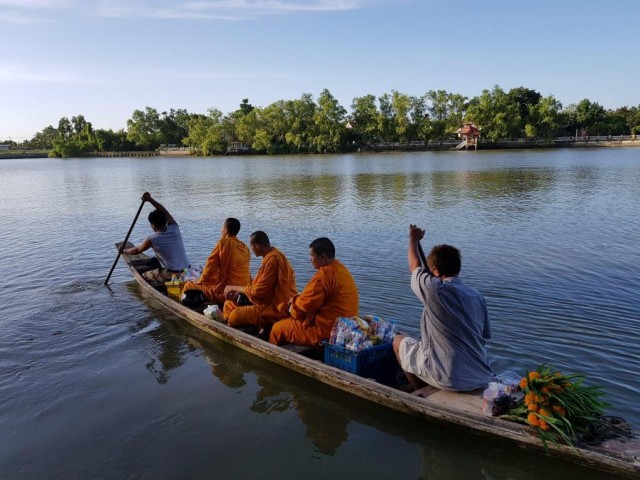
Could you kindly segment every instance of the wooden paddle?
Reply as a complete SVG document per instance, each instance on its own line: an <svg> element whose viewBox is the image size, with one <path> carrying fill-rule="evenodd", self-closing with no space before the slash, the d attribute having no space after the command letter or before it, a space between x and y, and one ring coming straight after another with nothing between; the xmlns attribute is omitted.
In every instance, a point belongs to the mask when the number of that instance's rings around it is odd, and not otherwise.
<svg viewBox="0 0 640 480"><path fill-rule="evenodd" d="M424 267L425 271L426 269L432 276L433 274L427 264L427 260L424 251L420 242L419 240L417 246L419 256L423 267Z"/></svg>
<svg viewBox="0 0 640 480"><path fill-rule="evenodd" d="M417 245L418 249L418 252L422 265L425 269L429 269L427 265L427 262L425 254L421 244L419 240Z"/></svg>
<svg viewBox="0 0 640 480"><path fill-rule="evenodd" d="M127 242L132 231L136 223L138 218L145 203L145 200L143 200L138 210L126 236L122 243L123 247ZM106 279L103 285L107 285L110 278L120 257L121 253L121 249L118 249L118 253L116 258Z"/></svg>

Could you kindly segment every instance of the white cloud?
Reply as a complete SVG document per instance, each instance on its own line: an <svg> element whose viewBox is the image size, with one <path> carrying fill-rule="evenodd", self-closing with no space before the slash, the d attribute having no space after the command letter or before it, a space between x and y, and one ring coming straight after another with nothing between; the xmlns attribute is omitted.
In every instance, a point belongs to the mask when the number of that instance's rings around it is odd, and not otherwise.
<svg viewBox="0 0 640 480"><path fill-rule="evenodd" d="M64 9L72 6L72 1L68 0L0 0L0 23L7 23L25 25L52 23L53 21L50 16L50 12L45 12L46 10L59 9Z"/></svg>
<svg viewBox="0 0 640 480"><path fill-rule="evenodd" d="M99 0L95 2L81 2L77 0L0 0L0 7L6 7L0 14L0 22L23 24L39 23L51 21L48 17L34 17L33 13L49 14L48 9L64 10L102 17L119 18L145 18L187 20L192 19L237 21L261 15L296 13L325 12L338 12L364 8L364 0L201 0L197 1L155 0Z"/></svg>
<svg viewBox="0 0 640 480"><path fill-rule="evenodd" d="M158 82L158 78L164 81L196 82L208 80L275 80L294 77L305 77L300 73L293 74L280 71L275 72L267 71L248 72L229 70L188 70L182 69L172 70L160 68L156 69L148 69L138 72L119 73L115 75L108 69L89 65L75 66L32 65L0 62L0 84L19 84L59 85L126 86L133 87L148 86L150 82Z"/></svg>
<svg viewBox="0 0 640 480"><path fill-rule="evenodd" d="M186 3L185 7L195 11L218 10L222 9L229 10L249 10L266 13L305 11L339 11L355 9L359 6L357 2L352 0L327 0L305 1L258 0L213 0L211 1L202 1Z"/></svg>
<svg viewBox="0 0 640 480"><path fill-rule="evenodd" d="M323 12L352 10L361 7L361 0L312 0L308 1L292 0L223 0L175 2L149 2L141 1L137 2L117 0L103 0L95 12L99 15L109 17L140 17L164 19L200 19L239 20L258 15L301 12Z"/></svg>
<svg viewBox="0 0 640 480"><path fill-rule="evenodd" d="M11 7L27 9L36 9L59 8L63 8L71 6L73 2L70 0L0 0L0 6L4 6Z"/></svg>
<svg viewBox="0 0 640 480"><path fill-rule="evenodd" d="M83 83L81 79L73 73L58 67L42 65L35 67L27 65L0 63L0 83L15 83L22 84L26 83L43 84L72 84Z"/></svg>
<svg viewBox="0 0 640 480"><path fill-rule="evenodd" d="M22 25L42 24L47 23L51 23L52 19L36 17L15 12L4 12L0 12L0 23L6 23Z"/></svg>

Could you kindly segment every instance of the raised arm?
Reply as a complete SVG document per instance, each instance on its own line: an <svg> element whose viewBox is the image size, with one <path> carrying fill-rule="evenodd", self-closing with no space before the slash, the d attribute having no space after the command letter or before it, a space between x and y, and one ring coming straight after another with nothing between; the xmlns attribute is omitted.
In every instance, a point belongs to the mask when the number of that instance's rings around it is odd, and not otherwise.
<svg viewBox="0 0 640 480"><path fill-rule="evenodd" d="M412 272L421 266L420 255L419 257L418 248L419 242L424 236L425 231L421 229L415 225L411 224L409 230L408 260L409 269L411 273Z"/></svg>
<svg viewBox="0 0 640 480"><path fill-rule="evenodd" d="M145 192L142 197L142 200L146 201L152 204L156 209L164 214L167 220L167 224L178 224L166 208L151 196L150 192Z"/></svg>

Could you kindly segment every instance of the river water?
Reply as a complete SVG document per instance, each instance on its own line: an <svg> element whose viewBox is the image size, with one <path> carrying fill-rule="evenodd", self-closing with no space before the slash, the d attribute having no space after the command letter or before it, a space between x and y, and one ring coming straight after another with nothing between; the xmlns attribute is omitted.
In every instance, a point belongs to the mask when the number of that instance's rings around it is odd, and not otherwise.
<svg viewBox="0 0 640 480"><path fill-rule="evenodd" d="M390 411L316 383L197 332L143 296L122 263L115 270L109 288L102 285L116 254L113 244L123 239L146 190L162 202L179 222L192 263L203 263L216 241L222 220L230 215L242 220L241 239L260 228L290 257L301 289L313 273L306 248L315 237L328 236L336 243L337 257L351 269L360 290L360 311L397 319L404 331L418 336L419 303L410 291L406 255L408 224L414 222L427 230L424 246L445 242L459 246L463 255L462 277L486 296L495 337L487 344L495 371L524 370L546 362L566 372L582 372L606 390L611 414L623 416L639 429L640 313L640 149L548 150L544 151L427 153L321 156L188 158L46 159L0 161L0 260L6 275L0 291L0 478L8 479L101 478L339 478L596 479L603 475L459 430ZM136 243L149 233L146 206L131 236ZM259 267L259 259L252 258L252 273Z"/></svg>

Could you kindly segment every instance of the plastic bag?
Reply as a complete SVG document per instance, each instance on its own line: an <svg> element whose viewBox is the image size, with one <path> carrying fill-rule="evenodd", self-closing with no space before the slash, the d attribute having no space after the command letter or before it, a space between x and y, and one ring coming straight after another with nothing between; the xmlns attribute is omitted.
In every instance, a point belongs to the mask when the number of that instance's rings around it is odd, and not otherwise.
<svg viewBox="0 0 640 480"><path fill-rule="evenodd" d="M388 322L377 316L368 315L363 318L359 317L338 317L332 328L329 343L335 345L343 346L349 350L360 351L382 343L391 343L395 334L396 322L392 320Z"/></svg>
<svg viewBox="0 0 640 480"><path fill-rule="evenodd" d="M192 281L194 282L198 280L202 272L203 268L201 265L198 265L187 268L183 273L183 277L184 276L183 280L186 281Z"/></svg>
<svg viewBox="0 0 640 480"><path fill-rule="evenodd" d="M223 319L222 314L219 309L218 305L210 305L204 309L203 314L208 317L215 320L222 321Z"/></svg>
<svg viewBox="0 0 640 480"><path fill-rule="evenodd" d="M522 376L513 371L505 371L495 376L495 380L499 383L507 387L509 393L515 393L519 388L519 383L522 378Z"/></svg>
<svg viewBox="0 0 640 480"><path fill-rule="evenodd" d="M507 412L511 408L513 403L512 400L509 387L497 382L492 382L488 384L488 388L483 391L483 411L486 415L497 416Z"/></svg>

